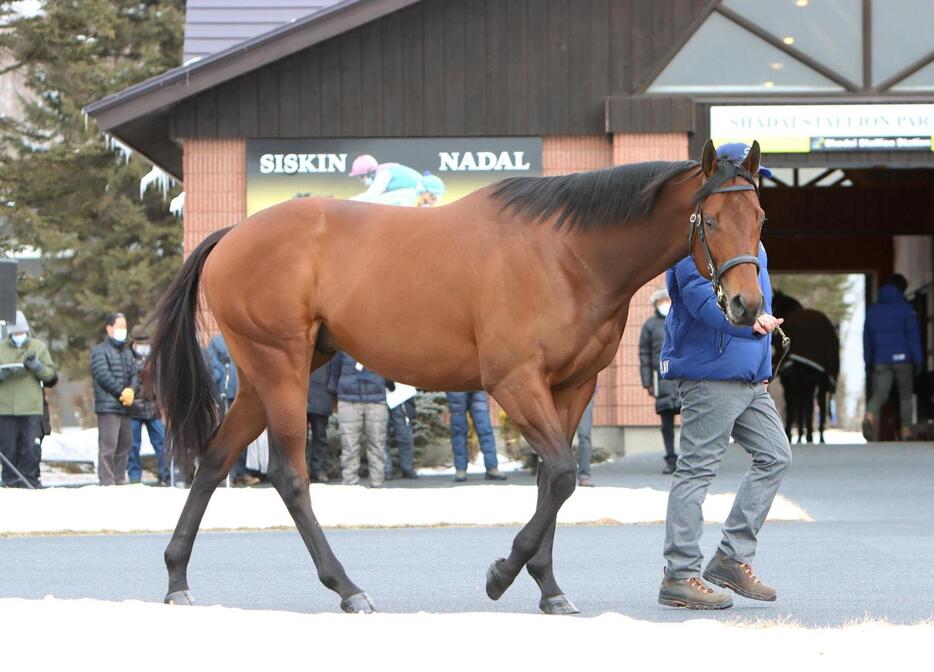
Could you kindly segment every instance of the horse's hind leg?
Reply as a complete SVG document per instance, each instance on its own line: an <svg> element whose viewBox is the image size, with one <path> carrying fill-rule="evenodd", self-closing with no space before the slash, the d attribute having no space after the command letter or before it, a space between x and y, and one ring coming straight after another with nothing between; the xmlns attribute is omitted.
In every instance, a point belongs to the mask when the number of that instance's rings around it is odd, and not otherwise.
<svg viewBox="0 0 934 672"><path fill-rule="evenodd" d="M307 391L309 375L309 358L298 344L293 341L284 343L282 348L263 347L251 349L244 360L250 363L249 375L257 389L265 409L269 427L270 457L268 477L285 504L315 564L320 581L341 596L340 606L344 611L370 613L375 609L368 595L351 581L330 547L311 507L308 473L305 458ZM328 358L316 355L315 364L319 364ZM291 346L291 351L284 349Z"/></svg>
<svg viewBox="0 0 934 672"><path fill-rule="evenodd" d="M541 458L538 477L538 500L535 513L514 539L509 558L496 560L487 572L486 591L491 599L497 600L513 582L521 569L544 547L549 559L533 565L531 572L537 572L542 580L543 597L554 591L561 595L550 569L551 541L558 512L561 506L575 489L577 467L551 391L539 371L518 370L491 387L491 392ZM562 606L556 613L572 613L576 610L565 597L566 606ZM546 604L541 607L546 610L550 605ZM580 409L581 414L586 403Z"/></svg>
<svg viewBox="0 0 934 672"><path fill-rule="evenodd" d="M225 477L244 448L259 435L265 425L262 407L251 385L246 381L241 372L238 394L216 433L209 442L204 456L201 460L172 538L165 551L165 561L169 577L169 588L164 602L175 604L191 604L192 600L187 581L187 568L195 538L205 511L213 492Z"/></svg>

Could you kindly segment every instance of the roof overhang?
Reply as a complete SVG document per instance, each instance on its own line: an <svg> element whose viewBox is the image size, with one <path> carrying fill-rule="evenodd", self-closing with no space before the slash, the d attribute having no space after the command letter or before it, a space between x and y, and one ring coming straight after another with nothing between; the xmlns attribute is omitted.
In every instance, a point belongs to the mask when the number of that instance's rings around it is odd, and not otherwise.
<svg viewBox="0 0 934 672"><path fill-rule="evenodd" d="M206 90L420 1L416 0L347 0L191 64L171 70L88 105L84 112L95 118L101 130L116 137L157 164L175 177L182 178L181 149L171 136L170 112L177 103Z"/></svg>

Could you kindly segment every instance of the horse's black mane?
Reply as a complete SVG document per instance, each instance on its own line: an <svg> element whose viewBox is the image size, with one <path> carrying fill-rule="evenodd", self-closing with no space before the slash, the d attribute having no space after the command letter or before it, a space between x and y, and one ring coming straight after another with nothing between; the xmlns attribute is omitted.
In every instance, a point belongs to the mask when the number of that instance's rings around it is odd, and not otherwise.
<svg viewBox="0 0 934 672"><path fill-rule="evenodd" d="M508 178L494 184L492 196L501 200L503 208L536 221L546 220L557 214L555 229L565 226L582 230L621 225L635 218L644 217L650 213L663 186L674 178L683 174L688 178L698 175L701 171L699 162L689 160L676 162L658 161L646 162L560 176ZM694 195L695 206L715 189L738 176L753 182L753 176L740 165L721 160L717 162L715 171Z"/></svg>

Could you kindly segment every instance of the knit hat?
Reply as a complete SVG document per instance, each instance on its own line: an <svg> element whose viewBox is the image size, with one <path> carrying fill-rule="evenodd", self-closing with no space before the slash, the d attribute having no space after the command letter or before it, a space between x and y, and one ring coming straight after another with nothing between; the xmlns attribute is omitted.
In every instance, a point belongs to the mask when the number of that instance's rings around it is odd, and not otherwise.
<svg viewBox="0 0 934 672"><path fill-rule="evenodd" d="M29 331L29 325L23 312L18 310L16 313L16 320L14 324L9 326L8 331L10 333L21 333Z"/></svg>

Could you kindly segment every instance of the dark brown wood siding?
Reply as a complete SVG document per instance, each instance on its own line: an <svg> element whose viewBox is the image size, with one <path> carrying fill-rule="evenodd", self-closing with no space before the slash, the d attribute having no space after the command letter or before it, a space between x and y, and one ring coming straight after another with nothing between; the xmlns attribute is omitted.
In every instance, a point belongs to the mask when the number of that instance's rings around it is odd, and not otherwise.
<svg viewBox="0 0 934 672"><path fill-rule="evenodd" d="M174 137L330 137L588 134L605 132L605 98L628 95L684 36L693 21L710 2L706 0L427 0L305 50L180 103L174 110Z"/></svg>

